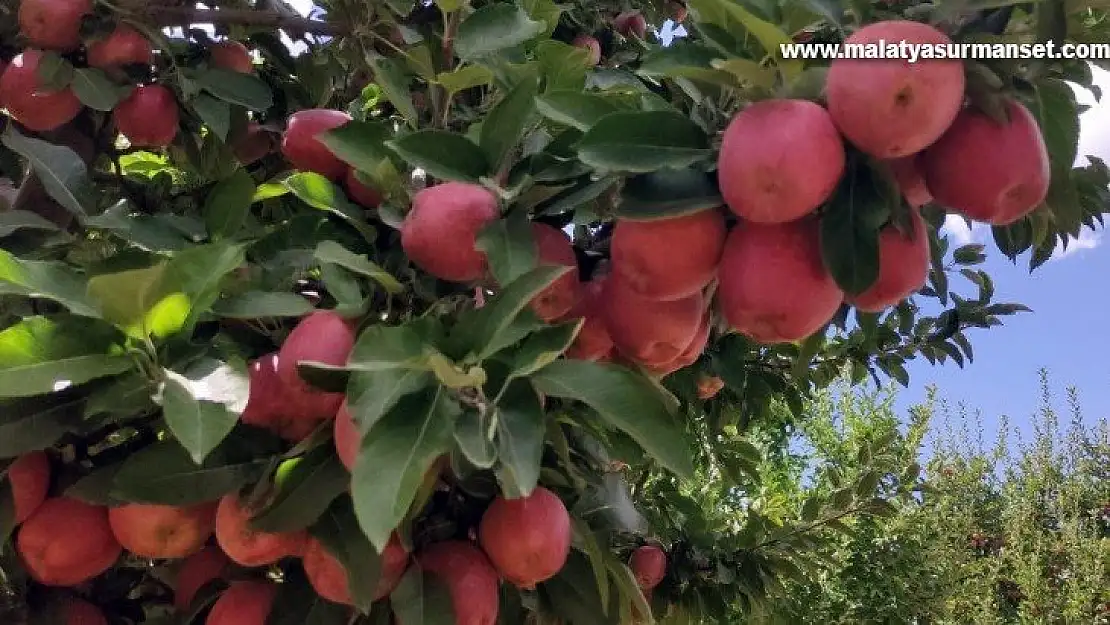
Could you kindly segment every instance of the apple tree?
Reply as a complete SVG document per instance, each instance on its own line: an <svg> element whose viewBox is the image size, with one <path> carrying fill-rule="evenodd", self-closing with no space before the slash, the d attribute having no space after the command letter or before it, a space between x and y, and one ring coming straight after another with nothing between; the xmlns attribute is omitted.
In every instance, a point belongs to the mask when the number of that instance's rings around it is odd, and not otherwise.
<svg viewBox="0 0 1110 625"><path fill-rule="evenodd" d="M989 224L998 253L1038 266L1084 227L1101 226L1110 172L1097 158L1076 168L1080 109L1070 83L1097 93L1086 62L1046 60L798 60L779 54L783 43L1106 42L1110 21L1096 3L959 3L699 0L646 3L322 1L309 18L279 0L191 2L124 0L4 0L0 5L0 538L0 620L6 623L427 624L733 623L821 564L813 557L827 532L848 531L858 515L887 515L922 487L917 465L899 466L887 440L862 450L850 476L834 467L797 510L766 497L760 485L760 457L780 452L809 395L838 379L908 382L906 362L970 362L972 336L1027 308L996 299L983 244L954 248L939 229L949 216ZM672 17L688 35L665 47L652 28Z"/></svg>

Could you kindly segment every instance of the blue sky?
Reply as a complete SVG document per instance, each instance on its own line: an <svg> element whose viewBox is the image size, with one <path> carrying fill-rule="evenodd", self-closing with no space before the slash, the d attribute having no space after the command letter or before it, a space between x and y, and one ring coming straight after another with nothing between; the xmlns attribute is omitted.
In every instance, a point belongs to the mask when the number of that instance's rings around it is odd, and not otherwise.
<svg viewBox="0 0 1110 625"><path fill-rule="evenodd" d="M999 416L1008 415L1012 425L1026 432L1040 396L1038 368L1047 368L1062 406L1065 386L1077 386L1087 424L1110 415L1110 368L1103 354L1110 353L1110 334L1104 330L1110 308L1110 288L1106 288L1110 256L1103 231L1087 231L1030 275L1027 255L1019 258L1016 266L998 252L986 227L967 228L961 220L950 218L946 227L954 246L974 241L987 245L988 260L984 267L995 281L997 300L1024 303L1034 311L1009 317L1004 326L969 332L976 360L962 370L952 362L934 367L924 360L908 368L912 386L901 392L898 404L905 407L924 398L927 384L936 384L951 403L964 402L970 410L980 409L988 435L997 430ZM1093 106L1081 118L1080 157L1083 163L1087 154L1110 160L1110 97L1097 104L1087 91L1078 89L1079 102ZM1110 93L1110 72L1095 69L1096 83ZM976 293L969 282L968 295Z"/></svg>

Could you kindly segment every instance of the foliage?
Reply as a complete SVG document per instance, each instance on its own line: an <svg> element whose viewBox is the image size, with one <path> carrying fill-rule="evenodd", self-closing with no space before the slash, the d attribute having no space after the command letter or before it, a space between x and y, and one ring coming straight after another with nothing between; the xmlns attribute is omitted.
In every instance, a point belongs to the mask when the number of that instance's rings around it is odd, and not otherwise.
<svg viewBox="0 0 1110 625"><path fill-rule="evenodd" d="M1107 590L1110 585L1110 537L1106 506L1110 496L1105 477L1110 442L1105 419L1085 424L1075 387L1067 389L1063 415L1046 373L1042 371L1042 398L1029 420L1033 435L1030 441L1009 435L1005 418L996 441L984 440L976 416L931 394L925 404L916 407L903 450L913 455L924 436L933 441L925 471L930 489L891 518L862 518L851 524L851 533L826 546L827 567L807 581L790 583L782 601L776 602L758 622L789 623L805 618L832 623L1104 623L1110 616ZM784 476L775 489L795 499L804 468L818 464L852 465L854 447L899 423L887 397L854 392L817 398L813 419L802 428L803 451L772 463Z"/></svg>
<svg viewBox="0 0 1110 625"><path fill-rule="evenodd" d="M0 172L17 191L0 197L0 451L7 485L0 493L0 528L6 541L0 622L26 623L63 597L85 596L119 623L199 622L230 579L283 584L268 622L387 623L391 613L426 623L453 622L440 579L411 566L388 601L373 596L393 534L415 557L448 538L470 542L491 499L524 497L540 486L555 491L571 515L575 545L565 567L533 589L500 584L500 622L628 623L636 619L671 623L736 622L738 614L760 614L821 556L825 528L843 530L855 515L884 516L923 488L911 459L890 435L878 436L811 487L784 498L764 485L784 480L761 461L784 453L788 428L804 420L805 400L847 371L854 383L887 377L908 385L907 360L970 362L972 329L992 328L1026 307L996 300L982 245L954 249L938 231L949 209L925 206L932 259L927 286L884 313L863 313L844 303L829 323L801 340L762 345L733 330L714 307L706 349L665 377L631 364L562 357L584 331L578 314L542 323L529 304L567 274L587 280L603 273L615 220L654 220L721 208L716 167L722 129L745 105L775 95L818 100L825 63L781 59L775 47L796 37L835 41L864 24L906 16L936 23L962 41L992 33L1006 40L1100 40L1106 11L1095 4L1050 2L979 10L924 3L691 1L690 38L672 46L612 30L616 4L439 0L436 4L326 0L324 21L300 18L283 2L177 2L99 1L74 29L75 45L42 52L33 77L40 89L5 95ZM133 504L187 507L241 495L253 510L253 529L319 540L347 574L348 606L318 597L296 548L260 566L235 567L185 609L173 610L177 561L128 554L77 588L50 588L30 576L15 517L23 498L10 465L47 449L50 493L113 509ZM1110 172L1100 160L1075 169L1079 109L1062 80L1092 86L1082 63L971 63L970 100L989 111L1003 96L1020 98L1036 112L1054 165L1049 200L1015 224L993 228L998 250L1012 259L1029 250L1031 269L1082 227L1102 224ZM453 180L479 186L495 198L497 218L474 236L492 275L471 281L437 279L402 242L401 229L419 192ZM859 291L877 276L879 228L900 223L911 209L890 184L871 184L867 193L841 192L815 211L824 231L819 257L844 291ZM318 107L347 112L351 121L308 137L327 147L312 153L335 167L293 166L291 114ZM122 66L97 67L89 48L127 23L158 52ZM548 264L525 233L529 221L574 231L575 268ZM648 542L663 545L669 562L663 584L645 594L626 563L631 550ZM353 342L337 359L285 358L281 383L264 390L261 371L284 346L324 351L349 330ZM14 1L0 2L0 61L14 61L28 44ZM321 416L260 424L249 416L251 402L298 410L306 396L329 408ZM122 113L137 84L169 88L173 105L129 119ZM74 115L38 132L26 120L48 110L41 99L15 106L20 96L62 96ZM841 190L876 182L883 167L849 149L853 167ZM355 462L343 465L336 448L340 400L352 418ZM289 338L310 319L344 319L327 337ZM573 40L597 34L604 62L595 68ZM255 64L228 61L225 36L248 45ZM449 220L434 248L465 239L462 221ZM636 7L657 24L678 4L644 3ZM957 273L972 284L971 295L950 288ZM216 24L220 44L192 24ZM294 57L281 33L309 49ZM75 536L89 528L61 528L47 536ZM50 38L64 36L64 24L48 22ZM712 381L724 384L719 394L698 392Z"/></svg>

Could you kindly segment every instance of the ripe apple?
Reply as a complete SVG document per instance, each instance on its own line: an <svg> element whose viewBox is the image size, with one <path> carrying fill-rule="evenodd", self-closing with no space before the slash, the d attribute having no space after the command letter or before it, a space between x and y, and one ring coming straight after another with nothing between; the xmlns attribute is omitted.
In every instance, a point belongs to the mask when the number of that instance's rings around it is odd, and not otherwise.
<svg viewBox="0 0 1110 625"><path fill-rule="evenodd" d="M481 229L498 217L500 213L497 198L487 189L479 185L459 182L447 182L422 189L413 196L411 209L400 228L402 247L413 264L441 280L463 283L478 280L485 276L487 268L486 254L476 249L476 239Z"/></svg>
<svg viewBox="0 0 1110 625"><path fill-rule="evenodd" d="M20 30L30 45L37 48L65 52L77 49L81 43L81 26L84 17L93 11L93 0L22 0L19 4L18 18Z"/></svg>
<svg viewBox="0 0 1110 625"><path fill-rule="evenodd" d="M483 514L479 527L479 543L491 562L503 578L520 588L530 589L556 575L564 567L570 551L572 534L570 516L562 500L548 489L537 486L529 496L515 499L496 498Z"/></svg>
<svg viewBox="0 0 1110 625"><path fill-rule="evenodd" d="M590 66L595 66L599 64L601 59L601 49L600 44L596 38L587 34L581 34L574 39L572 43L573 46L585 49L589 52L588 58Z"/></svg>
<svg viewBox="0 0 1110 625"><path fill-rule="evenodd" d="M839 131L853 144L865 153L880 159L893 159L917 153L935 142L954 121L964 101L965 78L963 61L956 59L920 59L914 63L899 59L860 59L840 58L832 61L827 74L826 89L828 110ZM951 44L951 40L936 28L919 22L892 20L873 23L860 29L845 40L845 44L875 44L904 41L912 44L933 45Z"/></svg>
<svg viewBox="0 0 1110 625"><path fill-rule="evenodd" d="M118 104L113 112L113 118L120 133L126 137L133 146L156 148L166 147L172 143L178 132L179 120L179 108L173 92L167 86L157 84L139 86L132 91L131 95Z"/></svg>
<svg viewBox="0 0 1110 625"><path fill-rule="evenodd" d="M56 129L73 120L83 108L83 104L69 87L58 90L50 90L44 87L38 76L38 70L42 55L41 50L27 49L13 59L0 78L0 108L6 108L11 117L30 130L44 132Z"/></svg>
<svg viewBox="0 0 1110 625"><path fill-rule="evenodd" d="M305 109L297 112L290 116L282 141L282 153L295 169L317 173L335 181L340 179L348 172L348 166L334 155L317 137L321 133L337 128L351 121L352 117L343 111L328 109Z"/></svg>
<svg viewBox="0 0 1110 625"><path fill-rule="evenodd" d="M153 63L153 52L150 42L136 30L127 24L121 23L106 38L90 43L87 48L87 61L89 66L102 69L138 64L149 66Z"/></svg>
<svg viewBox="0 0 1110 625"><path fill-rule="evenodd" d="M1045 200L1051 180L1050 165L1046 146L1037 121L1024 105L1010 99L1006 105L1009 122L1000 124L983 113L972 109L963 111L942 138L922 154L922 162L927 185L937 202L971 219L995 225L1008 225L1026 216Z"/></svg>
<svg viewBox="0 0 1110 625"><path fill-rule="evenodd" d="M630 37L634 36L641 39L645 37L647 30L647 25L646 20L640 11L627 11L619 14L614 19L613 24L618 33L626 37Z"/></svg>
<svg viewBox="0 0 1110 625"><path fill-rule="evenodd" d="M254 67L250 52L243 44L237 41L229 40L215 43L209 47L210 63L213 67L246 74L253 73Z"/></svg>
<svg viewBox="0 0 1110 625"><path fill-rule="evenodd" d="M681 299L699 292L715 277L726 235L725 219L721 211L715 208L675 217L648 221L618 220L613 230L610 246L613 273L638 294L648 299L665 300Z"/></svg>
<svg viewBox="0 0 1110 625"><path fill-rule="evenodd" d="M846 158L843 143L827 112L816 103L795 99L769 99L750 105L732 119L723 136L718 163L719 187L726 203L735 214L751 222L772 224L794 221L813 211L833 193L844 171Z"/></svg>

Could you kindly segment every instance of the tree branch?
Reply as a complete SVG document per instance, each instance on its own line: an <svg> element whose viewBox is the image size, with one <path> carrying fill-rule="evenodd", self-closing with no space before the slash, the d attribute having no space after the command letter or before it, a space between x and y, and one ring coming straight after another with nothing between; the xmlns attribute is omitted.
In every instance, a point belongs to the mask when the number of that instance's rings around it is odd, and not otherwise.
<svg viewBox="0 0 1110 625"><path fill-rule="evenodd" d="M275 12L246 9L198 9L187 6L172 6L148 5L135 8L135 13L143 17L143 21L158 26L187 26L193 24L207 24L255 26L285 30L293 34L310 34L336 36L349 33L349 26Z"/></svg>

